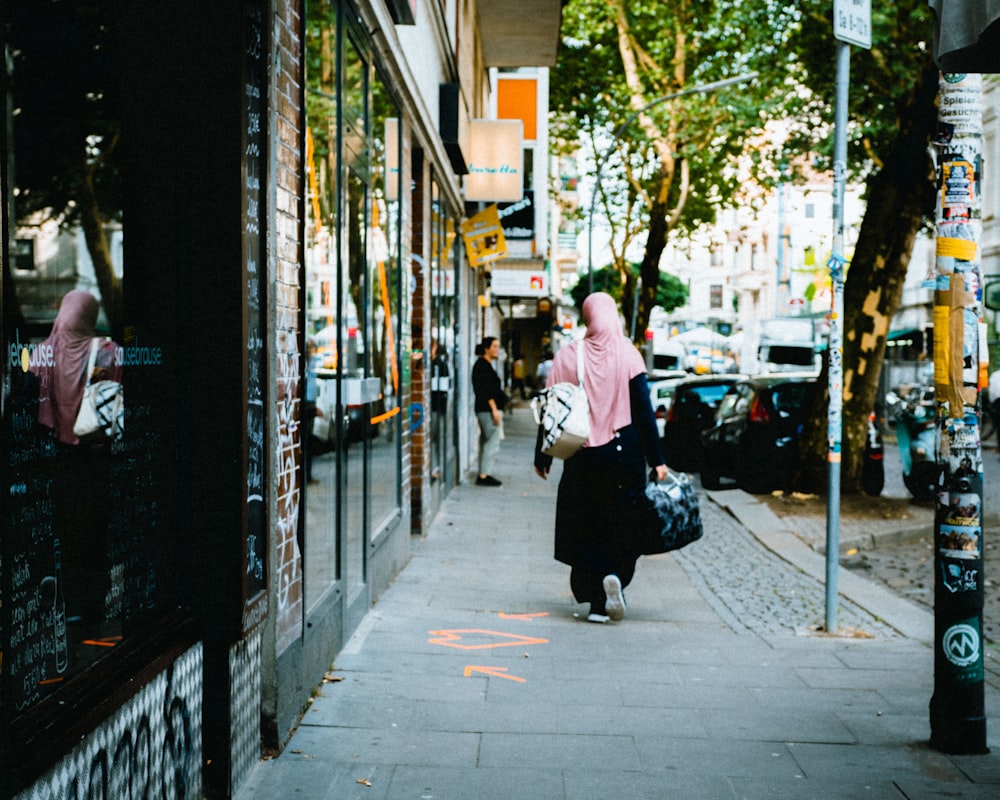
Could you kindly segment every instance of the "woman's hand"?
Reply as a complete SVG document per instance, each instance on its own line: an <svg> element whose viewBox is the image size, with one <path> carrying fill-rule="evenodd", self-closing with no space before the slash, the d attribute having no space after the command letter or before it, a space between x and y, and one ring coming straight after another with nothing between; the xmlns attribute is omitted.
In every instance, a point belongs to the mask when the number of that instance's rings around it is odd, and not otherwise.
<svg viewBox="0 0 1000 800"><path fill-rule="evenodd" d="M548 470L544 470L535 465L534 469L536 474L544 480L547 480Z"/></svg>
<svg viewBox="0 0 1000 800"><path fill-rule="evenodd" d="M665 480L669 474L667 466L662 464L655 467L656 482L661 482Z"/></svg>

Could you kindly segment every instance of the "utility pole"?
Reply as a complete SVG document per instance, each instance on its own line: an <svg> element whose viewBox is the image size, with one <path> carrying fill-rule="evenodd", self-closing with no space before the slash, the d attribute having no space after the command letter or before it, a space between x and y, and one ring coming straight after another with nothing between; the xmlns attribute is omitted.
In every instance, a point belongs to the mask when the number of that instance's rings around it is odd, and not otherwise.
<svg viewBox="0 0 1000 800"><path fill-rule="evenodd" d="M988 753L984 704L983 611L984 599L983 548L983 470L980 432L981 392L986 382L986 329L982 312L980 185L982 157L982 75L943 72L939 87L938 127L934 139L937 172L936 259L934 302L934 368L938 460L941 473L935 504L934 543L935 675L930 708L931 746L943 752L961 754Z"/></svg>

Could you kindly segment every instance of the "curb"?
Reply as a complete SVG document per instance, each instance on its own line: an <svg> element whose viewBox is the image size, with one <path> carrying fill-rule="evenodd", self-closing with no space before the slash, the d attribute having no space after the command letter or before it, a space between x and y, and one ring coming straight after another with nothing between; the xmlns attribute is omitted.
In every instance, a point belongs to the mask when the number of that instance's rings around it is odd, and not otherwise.
<svg viewBox="0 0 1000 800"><path fill-rule="evenodd" d="M736 519L763 545L781 558L826 585L826 558L787 527L786 523L765 504L745 492L729 490L723 493L706 492L709 499ZM934 641L934 617L923 608L903 598L888 588L852 573L844 567L838 567L838 593L888 625L901 634L931 647Z"/></svg>
<svg viewBox="0 0 1000 800"><path fill-rule="evenodd" d="M905 527L894 530L889 530L857 535L840 539L838 549L841 556L849 555L851 550L874 550L889 549L893 546L928 541L933 534L933 526L929 530L927 525ZM825 542L813 544L813 549L825 556L826 552Z"/></svg>
<svg viewBox="0 0 1000 800"><path fill-rule="evenodd" d="M765 547L779 557L826 586L826 556L796 534L764 503L744 492L730 489L722 492L705 491L707 498L735 519ZM838 593L903 635L933 649L935 645L935 618L933 613L879 583L860 576L838 565ZM918 539L927 535L927 526L911 527L853 538L852 541L870 541L874 549L880 541L883 547L912 540L904 538L918 533ZM1000 669L987 662L984 666L986 680L993 688L1000 689ZM849 543L841 543L841 550Z"/></svg>

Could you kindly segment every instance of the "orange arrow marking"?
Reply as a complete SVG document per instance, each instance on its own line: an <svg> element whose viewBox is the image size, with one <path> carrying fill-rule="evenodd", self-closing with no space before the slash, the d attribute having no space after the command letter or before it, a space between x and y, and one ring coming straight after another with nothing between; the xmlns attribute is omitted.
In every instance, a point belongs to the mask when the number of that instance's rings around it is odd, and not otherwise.
<svg viewBox="0 0 1000 800"><path fill-rule="evenodd" d="M527 613L515 614L508 614L505 612L499 612L498 616L502 619L506 619L528 621L535 618L549 616L548 612Z"/></svg>
<svg viewBox="0 0 1000 800"><path fill-rule="evenodd" d="M489 649L501 647L520 646L548 643L547 639L523 636L508 633L477 629L429 630L430 635L438 638L428 639L429 643L464 650L470 650ZM464 643L463 638L472 638L472 635L476 635L501 639L501 641L491 641L475 643Z"/></svg>
<svg viewBox="0 0 1000 800"><path fill-rule="evenodd" d="M500 667L472 666L465 666L464 674L467 678L474 672L480 672L494 677L503 678L518 682L525 682L524 678L505 674L508 668Z"/></svg>

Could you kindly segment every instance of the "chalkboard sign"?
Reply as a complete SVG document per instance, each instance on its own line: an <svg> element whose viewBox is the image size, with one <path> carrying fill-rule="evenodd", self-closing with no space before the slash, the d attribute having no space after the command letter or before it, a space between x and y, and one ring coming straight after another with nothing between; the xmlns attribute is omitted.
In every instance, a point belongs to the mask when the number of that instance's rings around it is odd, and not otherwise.
<svg viewBox="0 0 1000 800"><path fill-rule="evenodd" d="M266 612L267 543L266 526L266 392L265 300L266 256L262 243L266 241L263 230L266 211L265 115L267 106L267 46L262 3L248 3L246 7L243 30L244 53L243 108L243 256L245 372L245 418L244 465L246 477L243 561L243 582L244 598L242 630L245 634L262 620Z"/></svg>
<svg viewBox="0 0 1000 800"><path fill-rule="evenodd" d="M37 379L31 374L5 363L5 372L9 371L11 392L6 402L8 413L5 417L8 498L5 503L3 612L4 626L3 662L5 694L3 700L16 714L30 707L66 677L68 651L65 602L54 582L62 578L59 542L55 535L54 511L51 484L45 465L54 456L53 441L37 437L35 427L37 412Z"/></svg>
<svg viewBox="0 0 1000 800"><path fill-rule="evenodd" d="M154 410L138 401L125 405L125 436L99 448L58 444L51 431L38 424L39 386L50 379L48 370L57 358L49 344L29 342L23 332L15 330L4 361L3 478L2 526L3 530L3 636L4 706L17 716L98 660L111 652L161 605L159 514L166 504L161 494L167 482L157 479L157 459L164 447ZM160 347L137 347L134 342L115 349L115 362L123 367L123 382L149 381L163 367Z"/></svg>

